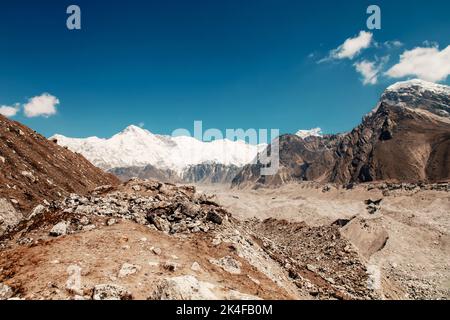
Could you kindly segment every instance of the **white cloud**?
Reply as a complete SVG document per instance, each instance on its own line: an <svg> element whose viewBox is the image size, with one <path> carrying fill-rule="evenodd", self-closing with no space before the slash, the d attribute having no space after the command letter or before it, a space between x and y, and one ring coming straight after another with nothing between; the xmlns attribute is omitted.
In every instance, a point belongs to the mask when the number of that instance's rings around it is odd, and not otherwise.
<svg viewBox="0 0 450 320"><path fill-rule="evenodd" d="M15 104L14 106L4 106L6 105L0 106L0 114L6 117L12 117L16 115L19 110L19 104Z"/></svg>
<svg viewBox="0 0 450 320"><path fill-rule="evenodd" d="M39 116L48 117L57 113L56 107L60 102L58 98L47 93L43 94L29 99L28 103L24 105L24 112L27 117L37 117Z"/></svg>
<svg viewBox="0 0 450 320"><path fill-rule="evenodd" d="M400 78L408 76L415 76L423 80L436 82L445 80L450 73L450 45L441 51L437 46L433 47L418 47L414 49L405 51L403 53L400 57L399 63L390 68L386 73L387 76L394 78Z"/></svg>
<svg viewBox="0 0 450 320"><path fill-rule="evenodd" d="M378 80L378 74L379 70L374 62L364 60L362 61L354 64L356 71L360 73L363 77L363 83L364 85L371 84L376 84Z"/></svg>
<svg viewBox="0 0 450 320"><path fill-rule="evenodd" d="M423 40L423 45L426 47L437 47L440 45L435 41L425 40L424 42Z"/></svg>
<svg viewBox="0 0 450 320"><path fill-rule="evenodd" d="M363 60L354 64L355 70L363 76L362 80L364 85L375 85L378 81L378 77L385 64L389 61L389 56L385 56L380 59L376 58L376 61Z"/></svg>
<svg viewBox="0 0 450 320"><path fill-rule="evenodd" d="M397 40L392 40L394 41L385 41L384 43L385 47L387 47L389 49L395 48L399 48L403 46L403 43L402 42Z"/></svg>
<svg viewBox="0 0 450 320"><path fill-rule="evenodd" d="M367 48L371 45L373 34L370 32L360 31L359 35L355 37L346 39L344 43L337 48L331 51L328 58L324 60L337 59L352 59L356 56L363 50Z"/></svg>

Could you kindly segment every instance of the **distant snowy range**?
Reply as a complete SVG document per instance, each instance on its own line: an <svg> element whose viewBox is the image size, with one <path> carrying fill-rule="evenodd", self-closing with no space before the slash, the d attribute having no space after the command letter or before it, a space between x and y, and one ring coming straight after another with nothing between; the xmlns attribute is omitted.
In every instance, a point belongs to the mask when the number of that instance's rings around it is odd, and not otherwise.
<svg viewBox="0 0 450 320"><path fill-rule="evenodd" d="M157 179L166 182L207 183L229 183L243 166L255 161L258 154L266 149L267 144L252 145L242 140L233 141L226 139L220 139L209 142L204 142L190 136L171 136L154 134L147 130L131 124L123 131L107 139L95 137L81 138L72 138L57 134L49 138L62 146L81 154L96 166L106 171L113 173L123 180L127 180L135 177L145 179ZM320 136L322 131L318 128L310 130L301 130L296 134L303 138L310 136Z"/></svg>
<svg viewBox="0 0 450 320"><path fill-rule="evenodd" d="M293 135L289 134L281 135L279 141L279 159L280 167L277 173L269 178L261 174L261 162L254 165L257 159L263 159L261 152L267 153L267 144L254 145L241 140L219 139L207 142L188 136L170 136L154 134L140 127L132 125L108 139L93 137L79 139L56 135L50 138L62 146L81 154L95 165L125 180L135 177L146 179L154 178L165 182L208 183L233 183L244 186L246 182L261 184L276 184L305 179L310 180L320 180L344 183L392 179L422 181L438 181L448 177L448 155L450 106L450 86L415 79L394 83L385 90L375 108L363 117L363 121L351 131L339 134L323 135L321 129L300 130Z"/></svg>

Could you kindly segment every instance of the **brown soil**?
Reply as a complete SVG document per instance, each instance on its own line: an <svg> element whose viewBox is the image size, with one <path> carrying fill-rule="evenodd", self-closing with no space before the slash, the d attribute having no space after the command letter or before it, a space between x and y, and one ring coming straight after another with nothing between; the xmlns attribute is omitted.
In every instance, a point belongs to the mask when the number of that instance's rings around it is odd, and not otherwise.
<svg viewBox="0 0 450 320"><path fill-rule="evenodd" d="M0 115L0 198L13 199L14 206L26 216L34 206L45 201L57 200L70 193L77 193L82 194L101 185L119 183L117 178L95 167L82 156L71 152L21 124L10 120Z"/></svg>
<svg viewBox="0 0 450 320"><path fill-rule="evenodd" d="M1 267L0 281L12 287L24 299L66 299L74 296L64 289L69 276L68 267L75 264L82 268L82 285L87 294L95 284L113 282L124 286L133 293L134 299L145 299L149 297L157 281L165 277L191 274L205 281L265 299L293 299L297 297L282 289L246 261L238 256L233 247L224 243L213 247L211 235L193 235L186 238L166 235L158 231L150 230L146 227L127 221L123 221L111 227L104 226L92 231L75 234L55 239L49 239L44 232L38 232L32 236L46 239L31 247L17 245L0 253L0 263ZM231 274L210 263L209 259L219 259L225 256L231 256L242 263L241 274ZM129 263L143 266L137 274L121 279L116 279L117 274L123 263ZM169 272L161 266L168 261L177 263L181 266L173 272ZM193 262L198 262L204 271L196 272L190 269ZM152 252L151 247L158 247L163 252L158 256ZM160 266L152 266L148 262L159 262ZM252 279L258 280L257 285Z"/></svg>

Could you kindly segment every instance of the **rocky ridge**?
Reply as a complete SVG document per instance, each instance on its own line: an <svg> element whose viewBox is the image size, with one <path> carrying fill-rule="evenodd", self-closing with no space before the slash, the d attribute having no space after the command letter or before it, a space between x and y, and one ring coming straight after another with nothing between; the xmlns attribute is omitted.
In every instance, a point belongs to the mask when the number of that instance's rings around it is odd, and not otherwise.
<svg viewBox="0 0 450 320"><path fill-rule="evenodd" d="M131 220L137 223L149 226L163 232L173 234L177 233L206 232L222 224L223 220L228 218L230 214L213 201L205 196L196 194L195 188L188 186L177 186L149 180L145 181L132 179L116 191L111 191L105 196L100 196L104 190L113 189L112 186L106 186L96 189L89 197L82 197L74 194L70 196L60 205L64 214L77 214L83 217L93 214L104 217L126 219Z"/></svg>
<svg viewBox="0 0 450 320"><path fill-rule="evenodd" d="M120 181L114 176L106 173L94 166L83 157L55 144L36 132L17 122L12 121L0 115L0 237L7 228L15 225L22 217L27 217L35 211L39 211L43 205L48 205L50 201L62 199L70 193L84 194L100 185L109 184L116 184Z"/></svg>

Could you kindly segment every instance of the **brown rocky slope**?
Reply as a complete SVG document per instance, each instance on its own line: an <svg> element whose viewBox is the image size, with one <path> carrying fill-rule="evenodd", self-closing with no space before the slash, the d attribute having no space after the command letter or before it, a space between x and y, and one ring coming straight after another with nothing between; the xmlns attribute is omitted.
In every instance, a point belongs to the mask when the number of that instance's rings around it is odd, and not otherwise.
<svg viewBox="0 0 450 320"><path fill-rule="evenodd" d="M233 180L233 186L242 186L258 184L269 185L279 185L287 182L300 181L334 182L344 184L359 182L386 181L407 182L426 182L431 183L450 180L450 87L417 80L395 84L387 89L381 98L377 108L363 118L363 122L349 133L338 135L328 135L321 137L308 137L304 139L294 135L285 135L280 137L280 169L276 175L264 177L260 175L260 164L245 166Z"/></svg>
<svg viewBox="0 0 450 320"><path fill-rule="evenodd" d="M0 115L0 216L3 227L4 217L3 213L10 215L12 210L17 210L18 215L28 216L37 205L60 199L71 193L84 194L88 191L100 185L109 184L117 184L118 180L113 175L107 174L95 167L82 156L61 147L25 126L17 122L8 119Z"/></svg>

